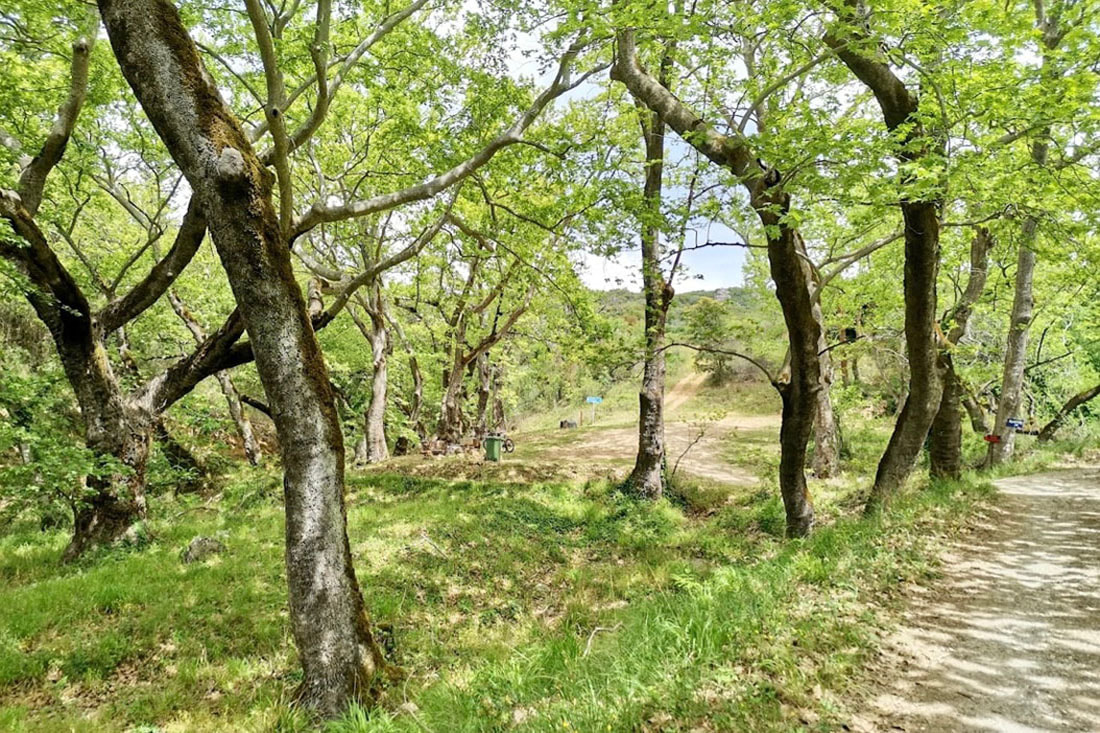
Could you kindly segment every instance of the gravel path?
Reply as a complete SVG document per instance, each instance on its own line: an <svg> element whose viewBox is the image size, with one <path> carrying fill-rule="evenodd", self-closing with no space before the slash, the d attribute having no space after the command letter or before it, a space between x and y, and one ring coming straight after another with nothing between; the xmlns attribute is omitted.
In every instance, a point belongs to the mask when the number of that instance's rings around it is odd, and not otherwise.
<svg viewBox="0 0 1100 733"><path fill-rule="evenodd" d="M982 527L945 556L944 579L911 606L903 629L890 638L884 650L884 682L865 711L867 717L853 722L852 727L861 731L994 731L1001 733L1044 731L1100 731L1100 470L1089 469L999 480L996 507Z"/></svg>

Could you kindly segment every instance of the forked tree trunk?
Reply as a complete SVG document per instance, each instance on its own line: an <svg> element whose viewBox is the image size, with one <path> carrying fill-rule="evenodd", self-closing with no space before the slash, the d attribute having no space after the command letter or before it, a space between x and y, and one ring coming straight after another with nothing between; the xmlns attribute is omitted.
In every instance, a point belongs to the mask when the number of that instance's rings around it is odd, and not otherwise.
<svg viewBox="0 0 1100 733"><path fill-rule="evenodd" d="M665 429L663 409L666 375L664 345L667 314L674 293L665 279L661 266L660 226L666 126L659 115L642 106L639 111L646 157L643 191L643 210L641 238L642 274L645 304L644 321L644 365L639 400L638 445L635 464L627 482L630 491L640 497L653 500L661 497L664 491ZM661 64L662 85L668 87L667 75L670 61L667 53Z"/></svg>
<svg viewBox="0 0 1100 733"><path fill-rule="evenodd" d="M952 351L967 334L972 310L984 290L987 277L989 252L994 243L990 232L984 228L979 228L971 242L969 274L966 288L959 297L952 314L953 323L946 337L946 347L941 356L941 367L943 371L943 389L939 407L929 433L930 472L933 477L956 479L960 477L962 469L962 405L965 389L955 369Z"/></svg>
<svg viewBox="0 0 1100 733"><path fill-rule="evenodd" d="M351 558L344 505L344 447L334 397L302 294L294 278L288 244L273 206L270 176L255 154L239 124L214 87L174 6L164 0L100 0L101 15L122 71L157 132L198 197L246 327L277 430L285 472L286 554L290 618L303 670L300 700L322 714L336 715L366 691L384 663L370 629Z"/></svg>
<svg viewBox="0 0 1100 733"><path fill-rule="evenodd" d="M1046 442L1050 441L1069 415L1073 413L1076 409L1100 395L1100 384L1075 395L1066 402L1051 421L1042 428L1038 436L1038 442Z"/></svg>

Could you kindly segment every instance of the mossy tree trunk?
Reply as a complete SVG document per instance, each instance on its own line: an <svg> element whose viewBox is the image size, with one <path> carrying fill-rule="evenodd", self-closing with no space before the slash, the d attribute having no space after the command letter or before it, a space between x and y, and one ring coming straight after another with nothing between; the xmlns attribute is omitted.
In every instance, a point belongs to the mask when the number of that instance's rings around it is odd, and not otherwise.
<svg viewBox="0 0 1100 733"><path fill-rule="evenodd" d="M274 420L282 452L286 522L286 554L290 619L304 674L299 697L309 708L334 716L367 690L384 662L372 636L351 558L344 505L344 446L334 396L301 291L294 278L286 235L290 222L280 220L273 205L271 176L254 152L239 123L218 94L174 6L164 0L101 0L99 8L123 75L200 202L243 320Z"/></svg>

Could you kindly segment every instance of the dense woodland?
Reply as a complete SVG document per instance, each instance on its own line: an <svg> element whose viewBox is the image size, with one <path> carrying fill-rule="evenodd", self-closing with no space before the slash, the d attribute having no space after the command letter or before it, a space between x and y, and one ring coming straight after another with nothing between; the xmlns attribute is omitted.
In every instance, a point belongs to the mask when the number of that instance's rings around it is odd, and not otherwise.
<svg viewBox="0 0 1100 733"><path fill-rule="evenodd" d="M257 633L285 654L271 707L367 730L426 725L392 690L423 682L439 660L408 652L441 616L396 610L384 588L408 557L372 549L362 517L407 491L424 465L434 481L463 481L486 436L503 433L533 445L588 433L586 395L608 395L607 412L638 430L632 456L593 494L591 477L561 491L636 526L638 546L666 541L642 528L662 511L692 520L693 486L673 469L692 455L666 445L665 393L687 373L705 374L710 407L780 416L777 431L722 448L760 479L738 507L772 519L712 522L706 578L749 557L721 544L763 530L782 558L843 519L846 533L911 514L938 492L1095 447L1100 431L1100 175L1100 4L1091 0L853 0L660 3L232 0L101 0L97 3L6 0L0 16L0 533L10 536L0 574L13 588L40 573L98 573L194 528L204 512L247 512L260 485L268 549L264 579L283 614ZM50 624L50 601L21 601L43 625L0 627L0 703L24 710L8 723L50 730L19 697L52 674L54 662L33 656ZM559 693L534 689L484 716L490 725L563 729L538 703ZM744 262L741 286L702 292L690 264L701 253ZM584 719L604 730L677 730L626 704ZM637 279L605 292L586 286L584 264L602 257L630 263ZM579 624L578 660L617 632L612 621ZM148 712L150 725L192 705L185 698ZM476 693L495 706L503 693L488 683ZM482 715L451 700L455 720ZM672 580L652 592L696 592ZM521 453L510 461L574 461ZM454 556L428 538L441 563ZM429 521L412 506L403 522ZM750 593L749 579L721 585ZM580 417L580 432L558 429Z"/></svg>

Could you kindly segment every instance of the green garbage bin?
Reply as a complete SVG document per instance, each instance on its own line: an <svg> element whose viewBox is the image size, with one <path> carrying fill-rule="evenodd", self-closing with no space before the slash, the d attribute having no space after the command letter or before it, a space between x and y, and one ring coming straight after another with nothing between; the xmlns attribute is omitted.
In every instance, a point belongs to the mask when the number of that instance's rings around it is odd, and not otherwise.
<svg viewBox="0 0 1100 733"><path fill-rule="evenodd" d="M501 457L501 450L503 438L499 436L489 436L484 439L485 453L486 459L490 461L499 462Z"/></svg>

